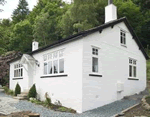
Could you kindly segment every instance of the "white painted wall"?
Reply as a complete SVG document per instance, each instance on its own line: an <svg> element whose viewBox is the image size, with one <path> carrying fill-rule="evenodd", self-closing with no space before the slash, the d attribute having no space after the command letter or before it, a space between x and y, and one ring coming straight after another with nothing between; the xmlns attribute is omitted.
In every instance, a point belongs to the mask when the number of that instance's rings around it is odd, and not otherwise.
<svg viewBox="0 0 150 117"><path fill-rule="evenodd" d="M23 67L23 79L13 80L14 76L14 65L19 63L19 60L16 61L11 63L10 64L10 71L9 80L10 84L9 87L11 90L15 90L15 89L17 82L19 84L21 88L21 92L25 91L26 90L27 90L29 85L28 84L28 68L27 64L24 64Z"/></svg>
<svg viewBox="0 0 150 117"><path fill-rule="evenodd" d="M41 100L45 100L45 94L47 91L51 98L53 103L57 100L61 102L63 106L69 107L75 109L79 113L96 108L120 99L125 96L134 94L144 90L146 86L146 61L142 53L130 34L124 23L116 24L113 28L110 27L103 30L102 33L97 32L87 36L81 39L64 44L32 55L40 63L40 67L36 66L34 71L29 65L24 65L24 75L23 80L12 80L14 73L13 69L13 65L19 61L14 62L10 64L10 89L14 89L17 82L21 85L22 89L29 88L35 83L37 88L38 96ZM43 55L56 51L61 49L65 49L64 54L65 64L64 66L65 74L69 75L66 77L58 77L40 78L43 74ZM99 73L103 77L97 77L89 76L92 70L92 49L91 45L99 48ZM132 80L128 80L128 75L129 67L128 60L129 62L129 57L133 58L137 60L137 67L138 73L137 75L139 79L138 81ZM126 30L127 40L127 48L120 45L120 29ZM117 84L118 80L124 84L124 91L120 93L117 93Z"/></svg>
<svg viewBox="0 0 150 117"><path fill-rule="evenodd" d="M144 90L146 87L146 61L142 53L134 40L133 40L131 35L128 30L124 24L125 23L119 23L112 28L110 27L103 30L102 33L97 32L86 37L83 41L84 41L83 46L83 111L85 111L93 109L123 98L125 96L134 94ZM92 70L92 50L91 46L95 46L100 48L99 51L99 68L100 72L98 73L103 77L99 77L89 76ZM137 74L139 81L133 80L128 80L129 62L129 57L133 58L137 60ZM120 45L120 29L127 31L126 35L127 43L127 48ZM120 93L117 93L117 85L116 85L118 81L122 82L124 85L124 91Z"/></svg>
<svg viewBox="0 0 150 117"><path fill-rule="evenodd" d="M48 93L51 98L53 103L57 100L59 100L62 104L63 106L70 107L78 111L79 113L82 112L82 65L83 47L83 40L77 40L66 44L41 52L33 55L34 58L39 61L40 65L40 67L36 66L36 70L34 74L34 81L33 81L36 85L37 91L41 100L45 100L45 93L48 92ZM43 55L46 54L62 49L64 48L65 49L64 52L64 72L69 76L65 77L57 77L41 78L39 77L43 76L43 63L44 63L43 59Z"/></svg>

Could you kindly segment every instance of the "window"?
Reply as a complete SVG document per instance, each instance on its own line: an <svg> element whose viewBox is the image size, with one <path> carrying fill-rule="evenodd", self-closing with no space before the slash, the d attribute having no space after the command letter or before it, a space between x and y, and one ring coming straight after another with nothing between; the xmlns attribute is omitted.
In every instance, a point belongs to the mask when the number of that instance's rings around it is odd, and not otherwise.
<svg viewBox="0 0 150 117"><path fill-rule="evenodd" d="M98 73L98 49L96 48L92 48L92 72L97 73Z"/></svg>
<svg viewBox="0 0 150 117"><path fill-rule="evenodd" d="M19 64L15 64L14 67L14 77L23 77L23 65Z"/></svg>
<svg viewBox="0 0 150 117"><path fill-rule="evenodd" d="M136 60L130 58L129 61L129 77L134 78L138 77L137 76L137 70L136 66L137 62Z"/></svg>
<svg viewBox="0 0 150 117"><path fill-rule="evenodd" d="M125 31L121 30L120 33L120 37L121 45L126 45L126 35Z"/></svg>
<svg viewBox="0 0 150 117"><path fill-rule="evenodd" d="M64 49L61 50L57 51L56 51L52 53L47 54L43 56L44 62L44 75L56 74L63 73L64 73Z"/></svg>

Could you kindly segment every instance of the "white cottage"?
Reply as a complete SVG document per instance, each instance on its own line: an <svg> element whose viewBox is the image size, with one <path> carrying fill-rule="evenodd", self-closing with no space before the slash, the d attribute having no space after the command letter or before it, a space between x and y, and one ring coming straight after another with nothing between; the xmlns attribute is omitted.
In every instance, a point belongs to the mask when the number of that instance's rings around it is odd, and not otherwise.
<svg viewBox="0 0 150 117"><path fill-rule="evenodd" d="M28 54L23 54L23 56L14 60L10 62L10 89L14 90L17 82L21 87L22 92L29 89L33 84L36 84L37 92L40 100L45 100L44 96L47 91L50 96L53 103L57 100L61 102L63 106L69 107L75 109L79 113L99 107L121 99L125 96L128 96L143 91L146 87L146 59L149 58L135 33L126 18L117 19L117 10L115 5L110 1L108 5L105 9L105 24L83 32L77 34L42 48L38 49L38 42L33 42L32 52Z"/></svg>

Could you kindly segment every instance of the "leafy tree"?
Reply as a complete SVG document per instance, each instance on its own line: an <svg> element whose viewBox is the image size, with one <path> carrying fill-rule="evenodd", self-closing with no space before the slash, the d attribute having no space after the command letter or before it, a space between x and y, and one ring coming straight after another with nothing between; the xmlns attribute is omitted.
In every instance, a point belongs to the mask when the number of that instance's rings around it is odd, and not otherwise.
<svg viewBox="0 0 150 117"><path fill-rule="evenodd" d="M28 2L27 4L26 0L19 0L19 5L18 3L17 9L14 10L12 15L13 23L17 23L24 20L25 18L26 20L26 18L29 13Z"/></svg>
<svg viewBox="0 0 150 117"><path fill-rule="evenodd" d="M43 0L42 2L45 6L41 11L41 12L35 19L33 28L34 36L35 40L39 41L41 45L41 46L49 44L55 41L56 41L61 38L60 35L60 30L58 26L58 24L59 20L62 15L63 11L60 7L60 5L61 1L54 0L50 0L49 2Z"/></svg>
<svg viewBox="0 0 150 117"><path fill-rule="evenodd" d="M27 52L31 51L31 47L33 38L33 33L32 35L33 29L32 31L32 26L28 20L23 20L25 21L22 21L16 24L15 25L10 36L11 36L10 38L10 42L9 46L10 50L14 50L23 52Z"/></svg>

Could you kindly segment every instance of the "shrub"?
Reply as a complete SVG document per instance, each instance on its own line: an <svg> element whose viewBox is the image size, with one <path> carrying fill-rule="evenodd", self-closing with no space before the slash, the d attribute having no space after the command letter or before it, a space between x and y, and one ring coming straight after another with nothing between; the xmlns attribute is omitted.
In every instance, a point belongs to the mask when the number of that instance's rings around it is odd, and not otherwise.
<svg viewBox="0 0 150 117"><path fill-rule="evenodd" d="M45 102L49 107L51 104L51 98L49 97L47 91L45 94L46 101Z"/></svg>
<svg viewBox="0 0 150 117"><path fill-rule="evenodd" d="M30 88L28 95L28 99L32 97L32 98L36 98L37 94L35 84Z"/></svg>
<svg viewBox="0 0 150 117"><path fill-rule="evenodd" d="M7 93L8 93L9 88L7 86L3 86L4 92Z"/></svg>
<svg viewBox="0 0 150 117"><path fill-rule="evenodd" d="M17 83L16 87L15 88L15 96L18 96L16 95L21 93L21 88L19 84Z"/></svg>
<svg viewBox="0 0 150 117"><path fill-rule="evenodd" d="M14 95L14 91L9 89L8 92L8 94L13 96Z"/></svg>

